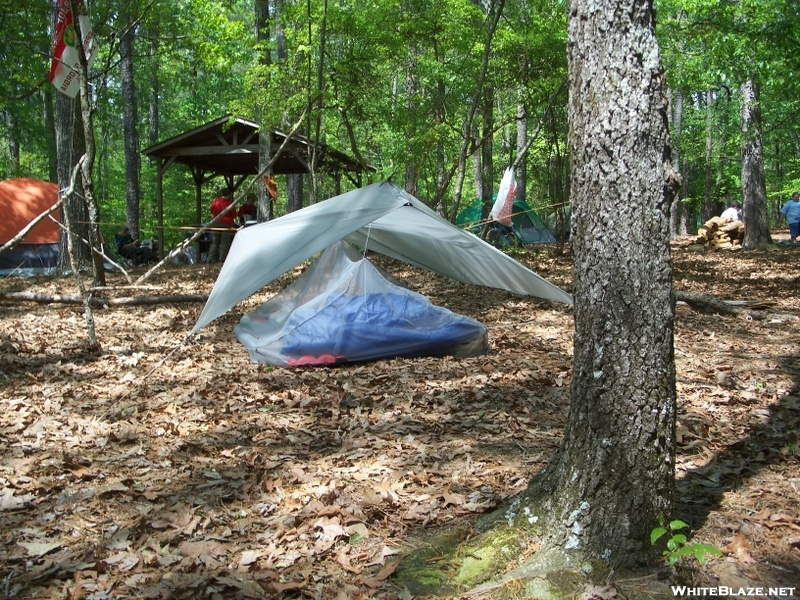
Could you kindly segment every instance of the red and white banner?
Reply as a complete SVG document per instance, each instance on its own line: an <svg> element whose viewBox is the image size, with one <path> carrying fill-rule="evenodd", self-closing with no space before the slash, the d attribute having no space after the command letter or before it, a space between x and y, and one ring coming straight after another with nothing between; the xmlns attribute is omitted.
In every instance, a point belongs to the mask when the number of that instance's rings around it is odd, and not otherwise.
<svg viewBox="0 0 800 600"><path fill-rule="evenodd" d="M53 57L49 79L57 89L70 97L74 98L79 93L79 76L80 66L77 45L77 34L70 5L70 0L58 0L57 7L57 21L53 49ZM83 49L90 67L97 50L89 17L83 0L75 0L78 16L78 21L83 38Z"/></svg>

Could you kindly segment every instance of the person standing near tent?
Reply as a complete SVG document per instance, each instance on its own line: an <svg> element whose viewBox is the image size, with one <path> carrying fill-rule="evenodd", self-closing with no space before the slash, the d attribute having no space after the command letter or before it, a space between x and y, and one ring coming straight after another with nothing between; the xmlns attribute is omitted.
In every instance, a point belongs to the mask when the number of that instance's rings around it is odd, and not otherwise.
<svg viewBox="0 0 800 600"><path fill-rule="evenodd" d="M234 234L236 211L232 208L214 224L214 228L208 260L209 263L224 262L226 258L231 245ZM210 211L213 218L217 217L227 208L232 204L230 197L231 193L230 188L226 187L220 190L219 195L211 204Z"/></svg>
<svg viewBox="0 0 800 600"><path fill-rule="evenodd" d="M794 192L791 199L780 209L781 217L781 221L785 218L788 224L790 232L790 243L795 244L796 243L796 238L800 236L800 193Z"/></svg>

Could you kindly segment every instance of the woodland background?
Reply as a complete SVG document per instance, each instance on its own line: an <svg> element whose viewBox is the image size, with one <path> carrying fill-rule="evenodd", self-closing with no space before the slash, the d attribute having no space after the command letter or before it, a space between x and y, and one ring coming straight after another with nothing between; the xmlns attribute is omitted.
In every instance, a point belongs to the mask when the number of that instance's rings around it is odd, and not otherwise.
<svg viewBox="0 0 800 600"><path fill-rule="evenodd" d="M451 218L476 196L488 202L505 168L525 153L516 172L521 196L543 214L563 209L569 199L566 106L566 3L558 0L353 2L269 0L92 0L88 4L100 50L89 75L97 150L94 181L106 238L126 219L143 238L155 236L155 166L139 158L141 149L229 113L255 119L266 126L286 130L307 110L301 131L376 168L375 180L389 177ZM751 80L760 94L759 130L763 133L763 162L770 219L800 181L800 67L800 9L790 0L745 0L738 2L695 0L657 0L657 32L669 88L674 163L684 176L673 234L687 233L741 195L742 172L739 85ZM7 72L0 85L0 178L29 176L56 181L54 90L47 82L51 39L51 5L47 0L0 3L1 61ZM187 171L173 168L165 179L165 236L172 244L182 238L187 208L193 206L193 185ZM332 195L333 182L322 177L312 190L308 177L301 183L278 180L282 188L304 186L304 205ZM487 36L489 14L500 9L503 14L492 36ZM209 182L205 195L210 203L220 183ZM282 193L275 214L286 212L286 193Z"/></svg>

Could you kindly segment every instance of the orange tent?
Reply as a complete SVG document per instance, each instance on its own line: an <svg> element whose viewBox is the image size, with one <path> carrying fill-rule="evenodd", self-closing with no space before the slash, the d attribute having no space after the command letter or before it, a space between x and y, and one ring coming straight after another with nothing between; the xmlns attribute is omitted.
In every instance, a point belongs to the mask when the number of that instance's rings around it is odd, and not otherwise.
<svg viewBox="0 0 800 600"><path fill-rule="evenodd" d="M5 180L0 185L0 245L5 244L15 237L37 217L54 205L58 199L58 189L56 184L27 178ZM57 265L60 231L60 226L49 218L44 218L14 248L0 253L0 276L29 276L54 273ZM51 213L56 220L60 216L57 210Z"/></svg>
<svg viewBox="0 0 800 600"><path fill-rule="evenodd" d="M58 188L56 184L29 178L20 178L3 181L0 186L0 243L5 243L13 238L34 219L58 201ZM58 243L60 234L60 227L47 217L37 224L23 239L21 243L34 244L41 244ZM59 214L57 210L53 212L53 217L58 220Z"/></svg>

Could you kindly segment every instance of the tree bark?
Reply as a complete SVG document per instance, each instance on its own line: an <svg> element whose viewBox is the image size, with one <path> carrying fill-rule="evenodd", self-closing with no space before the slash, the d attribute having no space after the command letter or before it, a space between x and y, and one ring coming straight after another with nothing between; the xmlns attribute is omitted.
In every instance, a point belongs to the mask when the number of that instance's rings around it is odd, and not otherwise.
<svg viewBox="0 0 800 600"><path fill-rule="evenodd" d="M417 82L416 73L417 69L416 58L416 49L412 46L409 50L408 63L406 67L406 76L405 80L407 124L406 128L407 160L406 158L404 190L412 196L417 196L417 186L419 175L415 157L416 153L415 142L416 133L414 115L417 109L416 99L417 93Z"/></svg>
<svg viewBox="0 0 800 600"><path fill-rule="evenodd" d="M55 114L57 155L58 159L58 184L61 195L70 185L73 167L85 152L85 141L77 98L73 99L61 93L57 93L55 97L56 110ZM77 193L65 198L64 210L68 215L68 219L77 236L89 240L89 217L87 207L81 194ZM61 275L71 270L67 233L62 231L59 249L58 270ZM90 249L86 244L80 243L74 246L76 268L83 270L92 267L92 257ZM78 172L75 190L82 189L81 179L82 175Z"/></svg>
<svg viewBox="0 0 800 600"><path fill-rule="evenodd" d="M302 174L287 175L288 212L293 212L303 208L303 183Z"/></svg>
<svg viewBox="0 0 800 600"><path fill-rule="evenodd" d="M741 150L742 170L743 221L745 225L745 232L742 247L747 250L771 243L766 197L766 187L764 169L763 147L761 127L761 113L758 82L752 77L740 84L740 123L743 139Z"/></svg>
<svg viewBox="0 0 800 600"><path fill-rule="evenodd" d="M529 509L518 514L517 523L542 515L547 530L539 563L577 565L590 558L615 566L628 566L646 561L651 555L648 536L662 514L670 514L674 485L676 396L673 345L674 301L671 286L672 270L669 249L669 209L679 181L670 163L666 99L663 92L663 70L655 37L652 3L646 0L573 0L569 3L568 56L570 79L570 132L575 301L574 369L570 392L570 410L562 444L548 467L533 479L520 504Z"/></svg>

